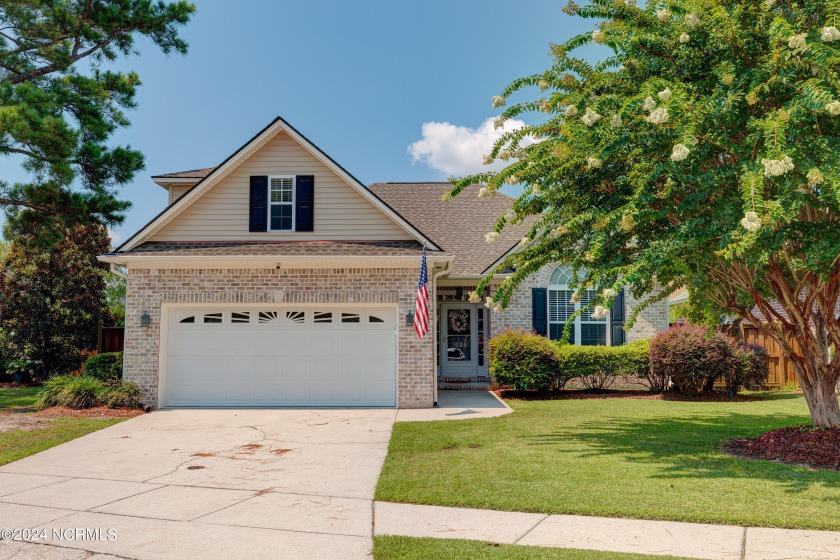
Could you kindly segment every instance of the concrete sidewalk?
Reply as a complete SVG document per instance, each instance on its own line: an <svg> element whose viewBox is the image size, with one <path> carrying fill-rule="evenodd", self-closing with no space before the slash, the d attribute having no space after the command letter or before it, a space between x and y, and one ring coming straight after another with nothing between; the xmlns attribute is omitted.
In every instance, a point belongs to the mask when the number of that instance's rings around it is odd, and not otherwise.
<svg viewBox="0 0 840 560"><path fill-rule="evenodd" d="M398 409L396 417L396 422L423 421L456 420L497 417L513 412L511 408L501 399L492 392L483 390L440 390L438 394L437 407L420 409Z"/></svg>
<svg viewBox="0 0 840 560"><path fill-rule="evenodd" d="M840 533L834 532L759 528L674 522L560 515L552 515L376 502L374 513L375 535L468 539L499 543L673 556L711 560L840 560Z"/></svg>

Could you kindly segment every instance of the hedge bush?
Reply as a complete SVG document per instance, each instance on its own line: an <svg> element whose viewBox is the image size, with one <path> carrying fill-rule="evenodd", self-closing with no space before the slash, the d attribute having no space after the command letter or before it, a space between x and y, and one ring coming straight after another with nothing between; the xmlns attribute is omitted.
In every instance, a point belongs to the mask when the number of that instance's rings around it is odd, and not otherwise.
<svg viewBox="0 0 840 560"><path fill-rule="evenodd" d="M724 335L717 333L710 336L705 328L700 326L686 324L673 326L667 330L660 333L652 339L650 346L650 354L651 376L658 380L669 379L676 391L688 395L694 395L719 377L726 377L737 364L732 351L732 344Z"/></svg>
<svg viewBox="0 0 840 560"><path fill-rule="evenodd" d="M123 352L114 352L112 353L103 353L93 356L87 360L84 371L84 375L103 380L121 379L123 370Z"/></svg>
<svg viewBox="0 0 840 560"><path fill-rule="evenodd" d="M103 405L112 408L140 408L141 389L136 384L119 380L104 381L88 375L75 376L69 375L61 375L52 378L45 382L37 403L40 408L55 406L63 406L75 409L84 409Z"/></svg>
<svg viewBox="0 0 840 560"><path fill-rule="evenodd" d="M141 401L142 393L140 388L137 384L120 380L106 382L104 390L101 396L102 404L110 408L139 408L142 406Z"/></svg>
<svg viewBox="0 0 840 560"><path fill-rule="evenodd" d="M619 378L632 379L640 378L649 368L649 354L648 341L644 340L621 346L577 346L568 344L560 346L559 351L560 362L559 366L569 378L578 379L588 390L603 390L611 388Z"/></svg>
<svg viewBox="0 0 840 560"><path fill-rule="evenodd" d="M559 367L558 348L555 343L542 336L518 330L507 330L492 338L489 343L489 371L496 383L513 386L516 390L545 390L562 388L570 377Z"/></svg>
<svg viewBox="0 0 840 560"><path fill-rule="evenodd" d="M769 367L769 355L765 348L757 344L738 342L732 346L732 353L735 360L734 366L727 374L725 378L727 392L734 394L738 393L745 387L753 385L761 385L766 379Z"/></svg>

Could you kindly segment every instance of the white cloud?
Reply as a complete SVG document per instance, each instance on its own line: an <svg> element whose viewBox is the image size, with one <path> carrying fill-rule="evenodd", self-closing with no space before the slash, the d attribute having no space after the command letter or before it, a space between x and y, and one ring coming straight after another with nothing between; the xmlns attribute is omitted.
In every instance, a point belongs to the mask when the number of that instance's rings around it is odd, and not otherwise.
<svg viewBox="0 0 840 560"><path fill-rule="evenodd" d="M116 246L120 244L123 239L122 235L110 229L108 229L108 234L113 245Z"/></svg>
<svg viewBox="0 0 840 560"><path fill-rule="evenodd" d="M408 146L408 152L414 162L420 162L449 176L463 176L485 171L498 170L504 167L504 162L497 161L488 166L483 164L484 155L488 154L496 140L500 138L502 134L525 126L524 121L513 119L506 121L503 128L494 129L493 118L489 118L476 128L455 125L447 122L427 122L422 125L422 138ZM523 146L532 142L523 142Z"/></svg>

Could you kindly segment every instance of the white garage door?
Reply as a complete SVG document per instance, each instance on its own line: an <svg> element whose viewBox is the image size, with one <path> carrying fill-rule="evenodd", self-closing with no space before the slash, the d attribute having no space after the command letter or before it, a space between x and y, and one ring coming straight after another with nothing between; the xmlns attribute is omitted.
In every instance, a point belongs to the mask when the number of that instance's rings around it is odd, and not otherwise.
<svg viewBox="0 0 840 560"><path fill-rule="evenodd" d="M162 401L168 406L396 406L396 307L313 307L245 306L236 307L187 309L178 307L169 310Z"/></svg>

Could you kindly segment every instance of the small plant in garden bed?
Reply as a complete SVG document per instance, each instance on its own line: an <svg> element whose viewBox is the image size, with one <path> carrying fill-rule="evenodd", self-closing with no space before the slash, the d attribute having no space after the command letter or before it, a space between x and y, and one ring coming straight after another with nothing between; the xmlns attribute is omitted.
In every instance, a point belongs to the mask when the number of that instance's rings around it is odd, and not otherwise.
<svg viewBox="0 0 840 560"><path fill-rule="evenodd" d="M739 457L754 459L769 460L818 468L840 470L840 428L815 428L811 426L800 426L783 428L768 432L756 438L732 440L723 445L723 450Z"/></svg>

